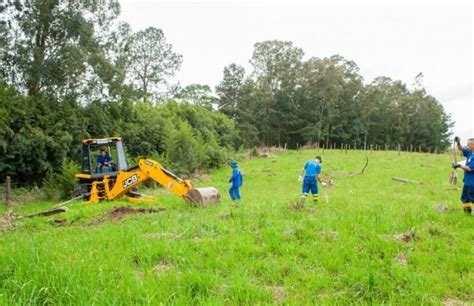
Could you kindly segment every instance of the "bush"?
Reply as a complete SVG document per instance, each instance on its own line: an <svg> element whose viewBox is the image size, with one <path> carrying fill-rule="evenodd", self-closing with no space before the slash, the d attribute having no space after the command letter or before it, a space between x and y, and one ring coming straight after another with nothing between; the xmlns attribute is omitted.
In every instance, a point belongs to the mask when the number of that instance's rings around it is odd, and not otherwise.
<svg viewBox="0 0 474 306"><path fill-rule="evenodd" d="M75 176L80 170L79 164L73 161L68 160L64 160L61 165L60 173L56 173L50 170L47 174L44 180L43 187L44 192L48 199L56 200L61 199L68 199L74 196L75 187L77 180Z"/></svg>
<svg viewBox="0 0 474 306"><path fill-rule="evenodd" d="M172 131L169 133L165 143L166 147L166 156L175 170L177 174L182 174L189 175L195 172L199 167L202 160L198 149L198 145L196 141L191 128L187 122L182 121L179 126L179 129Z"/></svg>

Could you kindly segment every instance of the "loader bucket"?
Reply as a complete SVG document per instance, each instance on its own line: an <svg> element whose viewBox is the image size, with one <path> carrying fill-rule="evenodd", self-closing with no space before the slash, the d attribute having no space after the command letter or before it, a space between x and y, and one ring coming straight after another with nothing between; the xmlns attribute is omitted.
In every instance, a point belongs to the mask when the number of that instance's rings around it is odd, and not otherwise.
<svg viewBox="0 0 474 306"><path fill-rule="evenodd" d="M206 187L204 188L196 188L192 189L185 195L185 199L190 203L195 206L201 207L206 206L209 204L220 204L220 193L216 188L212 187Z"/></svg>

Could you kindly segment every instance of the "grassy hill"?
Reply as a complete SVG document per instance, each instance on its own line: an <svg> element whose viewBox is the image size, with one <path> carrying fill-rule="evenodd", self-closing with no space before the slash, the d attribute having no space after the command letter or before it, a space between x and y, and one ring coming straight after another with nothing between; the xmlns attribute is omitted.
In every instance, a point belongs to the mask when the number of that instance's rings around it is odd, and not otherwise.
<svg viewBox="0 0 474 306"><path fill-rule="evenodd" d="M154 208L156 212L126 214L126 210L110 213L114 206L127 206L126 202L103 203L89 206L79 202L71 205L69 211L61 215L23 220L15 228L0 234L0 304L125 304L264 304L278 303L301 304L315 303L330 304L364 303L423 304L474 303L474 217L464 216L459 200L460 192L448 184L450 156L417 153L377 152L368 153L369 163L363 175L342 177L349 173L358 172L365 165L366 153L359 151L289 151L264 158L241 161L240 168L244 172L243 201L238 207L232 204L227 195L229 168L213 172L196 185L217 187L224 198L220 206L201 209L188 206L180 199L161 190L151 191L161 198L156 204L140 205L134 207ZM326 190L316 207L309 201L303 210L295 210L290 207L300 196L300 184L297 179L304 162L318 154L323 156L323 177L333 176L335 187ZM38 211L53 204L49 203L36 203L14 208L19 213ZM400 177L417 181L422 184L396 182L391 177ZM406 241L396 239L397 235L409 232ZM53 223L51 218L65 218L65 223ZM441 204L448 210L436 209Z"/></svg>

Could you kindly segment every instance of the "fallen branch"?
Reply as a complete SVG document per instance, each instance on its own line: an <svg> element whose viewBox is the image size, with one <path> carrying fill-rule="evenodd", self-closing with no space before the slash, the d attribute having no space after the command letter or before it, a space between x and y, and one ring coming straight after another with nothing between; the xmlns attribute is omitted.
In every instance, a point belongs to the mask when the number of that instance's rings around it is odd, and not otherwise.
<svg viewBox="0 0 474 306"><path fill-rule="evenodd" d="M44 211L31 214L23 216L23 218L30 218L38 216L48 216L60 213L66 212L69 209L66 207L58 207L60 208L55 208Z"/></svg>
<svg viewBox="0 0 474 306"><path fill-rule="evenodd" d="M403 183L407 183L422 184L422 183L417 181L401 178L396 177L392 177L392 180L398 181Z"/></svg>

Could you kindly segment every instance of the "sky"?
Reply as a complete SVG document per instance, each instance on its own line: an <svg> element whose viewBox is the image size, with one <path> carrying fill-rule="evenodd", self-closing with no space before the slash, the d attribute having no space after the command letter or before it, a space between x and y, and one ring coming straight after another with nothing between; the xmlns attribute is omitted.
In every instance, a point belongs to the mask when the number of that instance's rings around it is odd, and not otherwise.
<svg viewBox="0 0 474 306"><path fill-rule="evenodd" d="M380 1L355 3L307 1L300 2L294 1L196 1L120 0L122 11L120 19L129 23L136 32L151 26L163 29L167 42L172 43L174 51L183 55L183 64L173 80L184 86L195 83L210 85L212 89L222 80L224 67L232 63L236 63L245 67L247 73L251 72L250 60L255 42L274 39L290 41L305 52L305 59L312 57L322 58L337 54L354 61L359 67L366 84L378 76L386 76L402 81L411 87L417 74L423 72L423 84L428 94L437 98L455 123L453 133L464 139L474 137L473 64L473 6L469 1L457 2L401 1L392 3Z"/></svg>

